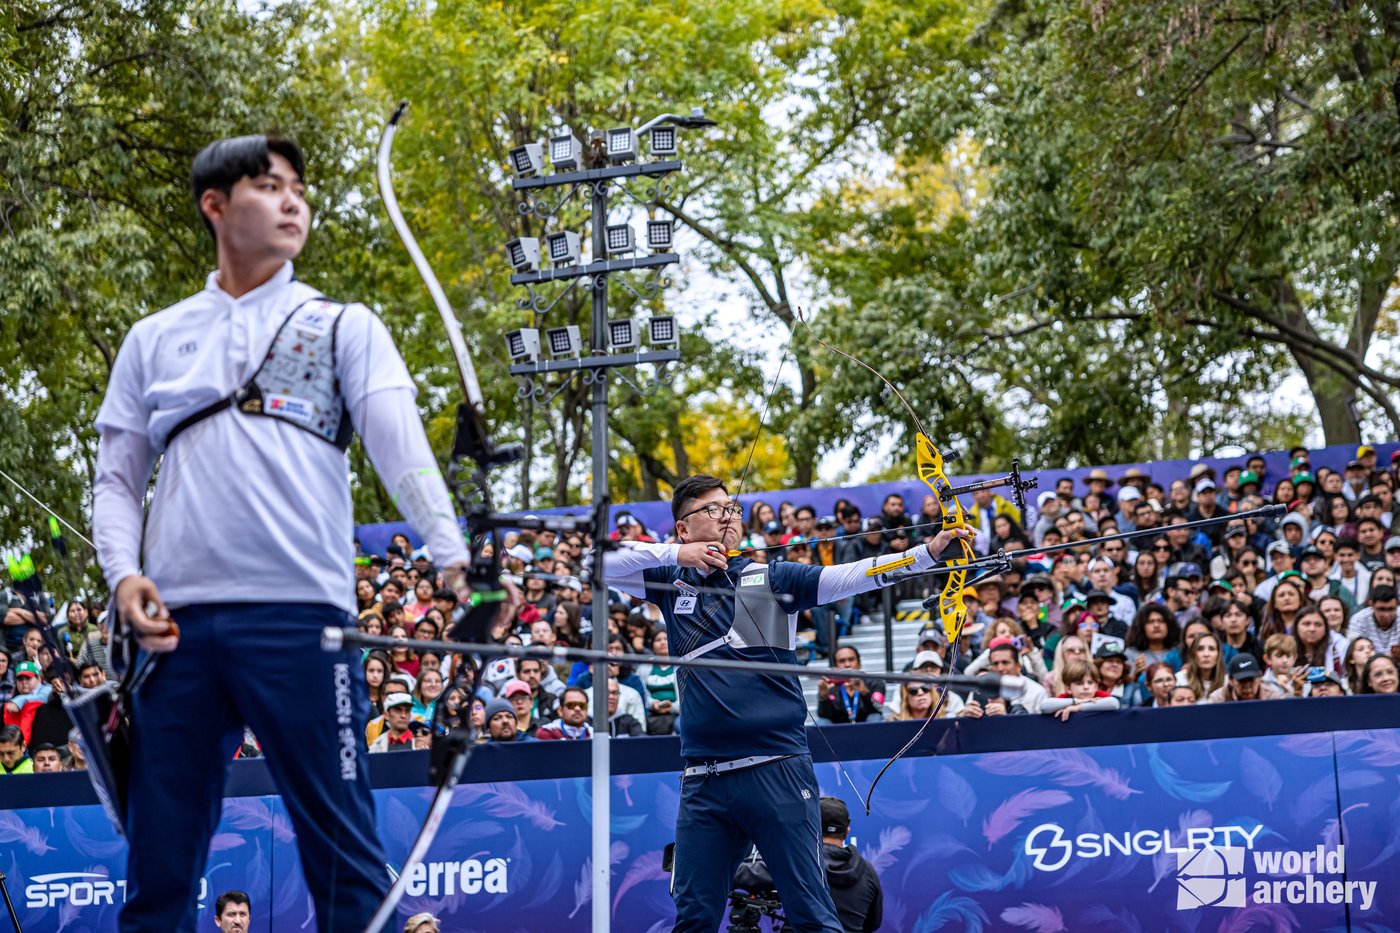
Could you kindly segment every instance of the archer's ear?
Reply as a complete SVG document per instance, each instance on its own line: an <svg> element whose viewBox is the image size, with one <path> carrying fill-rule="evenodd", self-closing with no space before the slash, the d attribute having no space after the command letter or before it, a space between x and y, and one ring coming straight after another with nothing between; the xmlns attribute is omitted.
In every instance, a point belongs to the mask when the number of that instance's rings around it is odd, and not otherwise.
<svg viewBox="0 0 1400 933"><path fill-rule="evenodd" d="M229 201L229 196L216 188L208 188L201 194L198 204L200 211L210 224L217 225L223 221Z"/></svg>

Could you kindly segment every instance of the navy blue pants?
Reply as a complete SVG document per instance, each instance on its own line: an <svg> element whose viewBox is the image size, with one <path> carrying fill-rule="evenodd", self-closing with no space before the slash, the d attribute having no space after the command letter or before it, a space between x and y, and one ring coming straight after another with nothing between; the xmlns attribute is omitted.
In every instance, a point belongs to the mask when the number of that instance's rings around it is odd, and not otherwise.
<svg viewBox="0 0 1400 933"><path fill-rule="evenodd" d="M819 791L809 754L711 776L683 777L671 891L677 907L676 933L715 933L722 921L736 869L752 843L758 847L777 888L789 929L803 933L843 933L826 880L820 833Z"/></svg>
<svg viewBox="0 0 1400 933"><path fill-rule="evenodd" d="M302 865L321 932L363 929L390 883L376 828L362 733L369 716L367 691L356 651L323 652L318 643L324 626L347 624L345 612L327 604L201 604L171 611L181 630L178 649L161 657L135 698L132 712L134 749L128 810L129 842L126 903L120 918L121 933L195 933L198 892L211 837L219 821L226 775L245 722L256 734L295 831ZM254 914L266 916L272 905L254 905Z"/></svg>

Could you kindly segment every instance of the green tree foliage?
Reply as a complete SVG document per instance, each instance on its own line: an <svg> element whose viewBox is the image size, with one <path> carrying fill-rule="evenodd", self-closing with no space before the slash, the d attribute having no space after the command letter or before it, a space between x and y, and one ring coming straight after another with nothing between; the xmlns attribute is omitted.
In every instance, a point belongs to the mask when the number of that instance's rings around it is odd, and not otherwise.
<svg viewBox="0 0 1400 933"><path fill-rule="evenodd" d="M1017 325L1089 327L1110 341L1141 334L1141 352L1124 354L1136 371L1148 370L1166 397L1167 431L1191 418L1197 443L1211 441L1210 427L1240 414L1210 403L1214 394L1235 403L1251 389L1273 390L1287 370L1304 375L1329 443L1359 437L1347 407L1359 397L1382 432L1400 434L1400 420L1389 398L1398 374L1374 339L1400 266L1400 89L1394 64L1400 59L1400 11L1393 3L1099 2L1000 3L984 24L957 86L929 94L906 114L911 130L925 123L976 136L990 185L975 222L979 287L966 297L985 304L990 296L1024 289L1024 297L1010 304ZM1221 365L1232 358L1247 362L1222 376ZM1257 412L1244 412L1241 424L1257 423Z"/></svg>
<svg viewBox="0 0 1400 933"><path fill-rule="evenodd" d="M79 0L63 4L17 0L0 16L0 283L0 343L15 349L0 376L0 466L60 513L84 526L96 454L95 417L120 340L134 320L199 289L213 264L212 249L187 192L189 165L198 149L217 136L279 129L300 138L311 164L329 167L314 195L325 203L305 264L334 271L309 278L333 293L366 276L361 223L338 212L354 147L354 102L337 67L335 49L319 41L325 25L311 8L291 2L254 10L231 2ZM0 502L0 539L11 544L43 539L44 514L8 486Z"/></svg>

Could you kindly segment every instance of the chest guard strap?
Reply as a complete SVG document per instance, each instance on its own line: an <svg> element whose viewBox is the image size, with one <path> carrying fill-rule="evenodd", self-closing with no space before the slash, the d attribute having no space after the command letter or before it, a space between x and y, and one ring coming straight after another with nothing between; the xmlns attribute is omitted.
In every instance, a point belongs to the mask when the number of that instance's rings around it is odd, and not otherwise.
<svg viewBox="0 0 1400 933"><path fill-rule="evenodd" d="M165 439L165 448L185 429L231 407L245 414L271 417L313 433L345 452L354 433L335 372L336 333L346 304L323 298L311 298L296 307L280 325L262 363L246 383L230 395L194 412L176 425Z"/></svg>

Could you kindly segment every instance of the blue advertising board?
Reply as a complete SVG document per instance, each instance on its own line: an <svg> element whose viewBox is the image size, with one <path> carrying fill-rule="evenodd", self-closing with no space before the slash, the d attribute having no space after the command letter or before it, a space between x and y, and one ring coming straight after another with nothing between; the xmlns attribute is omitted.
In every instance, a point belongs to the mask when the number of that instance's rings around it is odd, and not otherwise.
<svg viewBox="0 0 1400 933"><path fill-rule="evenodd" d="M1376 729L917 757L898 760L882 781L868 818L859 802L883 761L818 762L821 792L842 797L851 809L853 843L880 874L885 894L885 930L1159 931L1388 929L1400 910L1400 729ZM462 785L424 865L415 872L399 915L430 911L451 931L587 930L590 916L590 780L573 776ZM123 891L124 847L95 805L0 811L0 836L10 888L26 933L112 931ZM204 878L204 905L229 887L247 890L253 899L254 930L310 929L311 909L286 812L274 795L227 799ZM615 775L612 785L612 912L615 930L645 933L669 929L674 915L660 858L673 830L680 792L677 772ZM391 872L402 862L432 795L427 787L377 789L378 821Z"/></svg>

